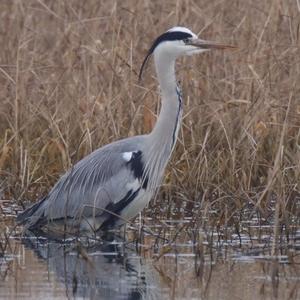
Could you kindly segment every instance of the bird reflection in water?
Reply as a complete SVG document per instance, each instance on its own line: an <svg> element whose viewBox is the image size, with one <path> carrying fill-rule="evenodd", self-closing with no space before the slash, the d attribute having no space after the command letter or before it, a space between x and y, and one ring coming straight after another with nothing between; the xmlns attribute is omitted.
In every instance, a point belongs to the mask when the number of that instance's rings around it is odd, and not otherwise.
<svg viewBox="0 0 300 300"><path fill-rule="evenodd" d="M74 242L60 243L53 241L28 238L24 238L23 243L34 251L39 258L47 262L49 272L54 273L58 281L62 282L65 286L65 290L67 298L112 299L160 299L159 280L158 275L154 269L151 269L151 264L147 264L136 252L122 241L107 241L100 244L88 245L84 245L79 241Z"/></svg>

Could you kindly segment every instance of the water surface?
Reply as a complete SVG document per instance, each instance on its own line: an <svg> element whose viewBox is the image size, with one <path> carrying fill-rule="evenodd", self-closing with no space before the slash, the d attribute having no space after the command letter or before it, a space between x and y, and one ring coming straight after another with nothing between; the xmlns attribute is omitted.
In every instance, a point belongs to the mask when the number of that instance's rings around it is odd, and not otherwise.
<svg viewBox="0 0 300 300"><path fill-rule="evenodd" d="M275 243L272 236L273 225L258 226L254 221L244 224L244 229L237 234L233 228L224 228L216 230L199 228L195 231L189 227L190 219L154 221L150 218L146 220L147 228L137 233L134 228L128 228L125 242L120 237L111 242L77 241L62 243L32 237L20 238L18 229L14 230L13 218L4 218L1 223L0 292L0 299L226 299L300 299L300 232L296 227L291 238L285 239L283 234L281 239Z"/></svg>

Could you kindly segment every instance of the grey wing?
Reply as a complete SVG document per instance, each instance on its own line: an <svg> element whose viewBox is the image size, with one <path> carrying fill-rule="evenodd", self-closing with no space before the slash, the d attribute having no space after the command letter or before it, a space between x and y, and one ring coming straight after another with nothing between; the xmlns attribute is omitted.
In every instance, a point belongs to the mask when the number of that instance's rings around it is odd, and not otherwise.
<svg viewBox="0 0 300 300"><path fill-rule="evenodd" d="M75 164L73 168L63 175L31 217L29 226L33 226L42 220L45 221L67 218L77 219L95 216L107 215L107 210L111 210L117 214L126 205L128 201L132 201L137 192L141 187L142 151L139 149L144 136L140 136L119 141L99 149Z"/></svg>

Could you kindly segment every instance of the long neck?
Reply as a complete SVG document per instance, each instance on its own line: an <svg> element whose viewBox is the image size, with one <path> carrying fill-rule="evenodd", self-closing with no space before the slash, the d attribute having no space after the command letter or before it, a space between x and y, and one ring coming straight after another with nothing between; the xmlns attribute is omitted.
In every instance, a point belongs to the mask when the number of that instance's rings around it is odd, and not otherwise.
<svg viewBox="0 0 300 300"><path fill-rule="evenodd" d="M160 87L161 97L161 110L157 122L150 135L153 140L153 142L161 140L164 140L166 145L167 140L169 145L174 146L175 141L177 138L177 130L181 120L181 110L182 106L180 92L176 82L175 73L175 60L166 56L159 55L159 53L154 56L156 70Z"/></svg>
<svg viewBox="0 0 300 300"><path fill-rule="evenodd" d="M151 178L157 178L158 182L154 182L153 186L158 184L163 174L165 168L176 142L179 127L181 122L182 108L182 101L180 91L177 85L175 75L175 60L161 53L154 53L154 58L156 70L160 87L161 97L161 109L156 123L152 131L149 135L148 143L148 157L147 168Z"/></svg>

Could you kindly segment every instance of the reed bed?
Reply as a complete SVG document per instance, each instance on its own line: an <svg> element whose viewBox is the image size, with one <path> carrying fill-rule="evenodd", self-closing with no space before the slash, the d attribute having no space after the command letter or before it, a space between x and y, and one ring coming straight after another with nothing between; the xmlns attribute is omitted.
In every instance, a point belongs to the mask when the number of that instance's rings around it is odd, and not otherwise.
<svg viewBox="0 0 300 300"><path fill-rule="evenodd" d="M164 183L146 215L177 218L189 215L197 226L204 226L206 222L216 224L238 224L238 216L249 207L264 220L270 218L278 225L299 224L300 200L299 188L300 160L300 22L300 1L289 0L243 1L234 0L126 1L61 1L33 0L23 1L5 0L0 2L0 169L2 198L16 202L21 206L38 200L69 167L96 148L120 138L150 132L160 108L158 88L153 67L150 63L140 83L137 77L140 65L154 38L167 29L178 24L188 27L205 39L229 43L240 47L234 52L215 52L178 60L177 70L184 96L184 116L178 142L167 171ZM279 226L274 226L275 237Z"/></svg>

